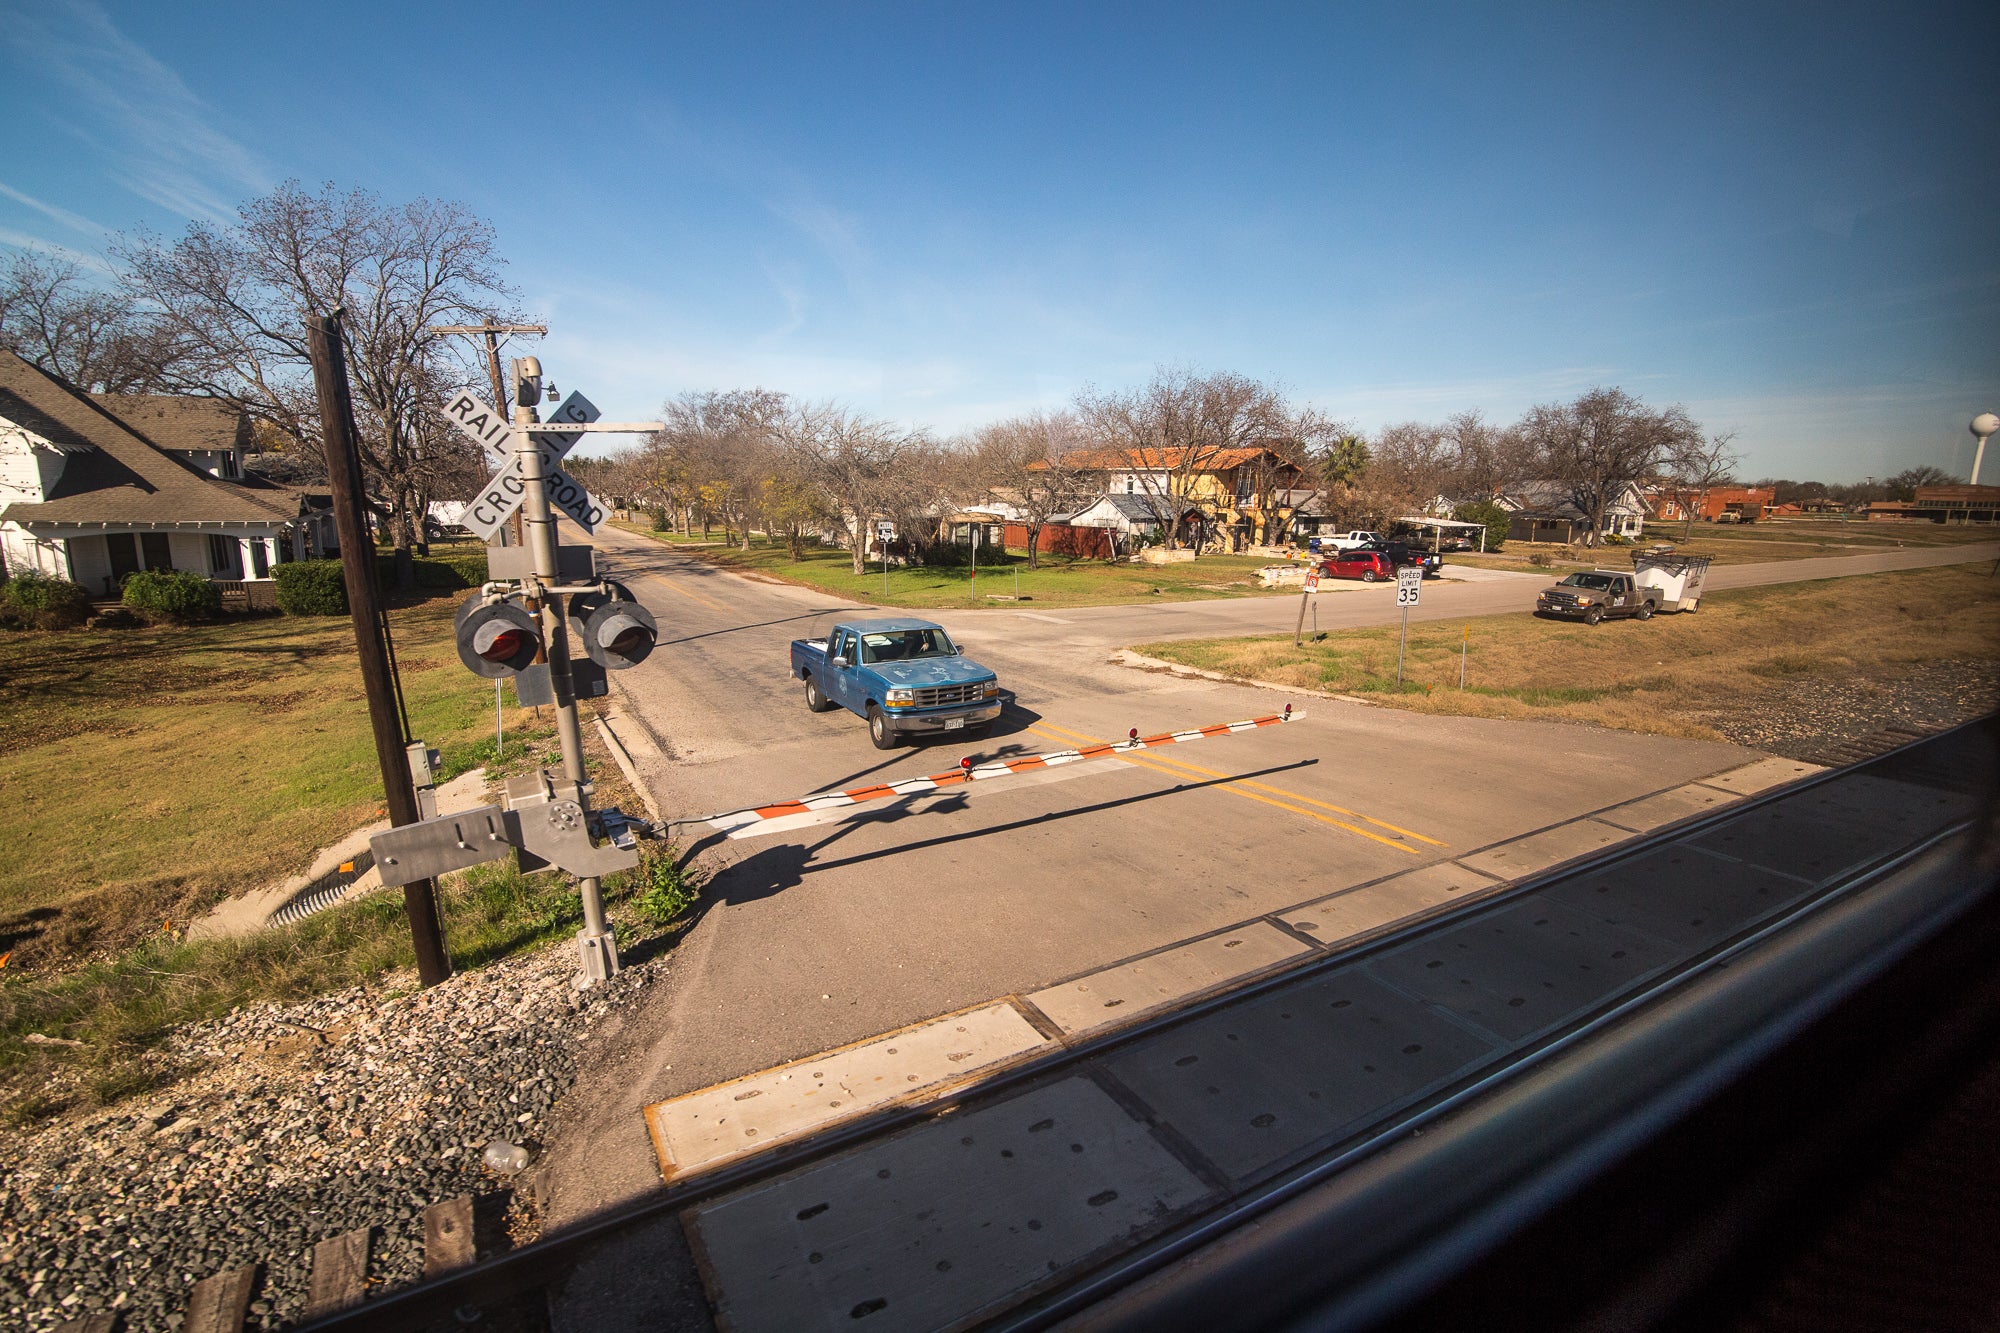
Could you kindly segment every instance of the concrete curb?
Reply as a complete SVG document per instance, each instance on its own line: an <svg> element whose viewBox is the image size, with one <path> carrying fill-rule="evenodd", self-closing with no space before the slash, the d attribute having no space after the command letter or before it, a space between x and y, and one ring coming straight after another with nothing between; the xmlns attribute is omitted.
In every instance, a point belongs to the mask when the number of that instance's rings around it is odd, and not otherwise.
<svg viewBox="0 0 2000 1333"><path fill-rule="evenodd" d="M1132 669L1197 679L1351 703L1369 707L1380 706L1375 701L1356 696L1278 684L1251 678L1238 677L1150 657L1128 649L1122 649L1113 653L1110 659L1113 664Z"/></svg>

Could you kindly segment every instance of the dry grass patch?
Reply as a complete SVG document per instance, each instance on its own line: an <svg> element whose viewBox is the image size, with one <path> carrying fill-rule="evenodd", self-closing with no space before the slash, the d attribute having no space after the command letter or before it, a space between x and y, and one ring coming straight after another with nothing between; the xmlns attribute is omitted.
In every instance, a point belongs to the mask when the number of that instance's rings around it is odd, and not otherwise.
<svg viewBox="0 0 2000 1333"><path fill-rule="evenodd" d="M1560 718L1652 733L1713 739L1718 734L1700 719L1718 708L1750 704L1776 684L1804 677L1887 680L1928 662L1994 658L2000 641L2000 579L1977 566L1897 573L1713 594L1703 599L1699 614L1661 615L1646 623L1623 619L1590 626L1517 614L1411 625L1402 686L1395 681L1398 631L1392 628L1321 634L1295 649L1289 636L1141 644L1138 653L1244 679L1365 697L1416 711L1494 717ZM1467 688L1457 688L1463 647Z"/></svg>
<svg viewBox="0 0 2000 1333"><path fill-rule="evenodd" d="M2000 527L1911 523L1867 522L1859 519L1848 522L1785 520L1733 525L1696 522L1684 539L1682 523L1647 524L1638 549L1665 542L1692 553L1708 555L1719 565L1872 554L1904 548L1947 546L2000 541ZM1509 541L1500 552L1448 554L1447 563L1526 572L1602 567L1627 568L1634 546L1595 548Z"/></svg>

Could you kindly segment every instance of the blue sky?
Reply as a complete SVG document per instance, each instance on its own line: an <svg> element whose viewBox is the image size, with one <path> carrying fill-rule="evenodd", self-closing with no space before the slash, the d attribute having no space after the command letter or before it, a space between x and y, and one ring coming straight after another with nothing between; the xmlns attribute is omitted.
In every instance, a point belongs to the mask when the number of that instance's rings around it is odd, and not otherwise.
<svg viewBox="0 0 2000 1333"><path fill-rule="evenodd" d="M1161 362L1246 372L1366 427L1478 408L1497 420L1602 383L1687 408L1712 429L1739 431L1749 473L1851 479L1930 462L1963 475L1971 460L1966 420L2000 400L2000 6L1728 5L625 5L127 4L0 0L0 100L11 134L0 168L0 242L101 257L112 234L142 226L171 235L290 178L461 200L495 224L524 308L553 326L538 350L557 383L585 390L615 419L647 418L670 393L760 384L947 431L1144 378Z"/></svg>

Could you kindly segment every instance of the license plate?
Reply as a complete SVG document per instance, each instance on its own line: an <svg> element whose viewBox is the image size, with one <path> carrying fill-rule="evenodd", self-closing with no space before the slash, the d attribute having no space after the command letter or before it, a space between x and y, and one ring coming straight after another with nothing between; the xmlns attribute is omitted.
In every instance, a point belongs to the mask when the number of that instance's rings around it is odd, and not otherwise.
<svg viewBox="0 0 2000 1333"><path fill-rule="evenodd" d="M945 720L943 724L944 729L948 730L961 729L965 726L965 719L962 717L953 717Z"/></svg>

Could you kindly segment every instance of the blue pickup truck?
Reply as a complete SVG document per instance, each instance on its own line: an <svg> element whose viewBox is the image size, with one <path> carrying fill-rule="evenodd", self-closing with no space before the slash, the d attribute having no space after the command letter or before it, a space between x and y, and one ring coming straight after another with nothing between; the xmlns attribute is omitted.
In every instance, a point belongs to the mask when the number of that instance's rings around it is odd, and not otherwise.
<svg viewBox="0 0 2000 1333"><path fill-rule="evenodd" d="M996 673L963 657L942 628L928 621L896 618L836 623L826 639L798 639L791 642L791 673L805 682L807 706L818 713L842 706L868 720L871 739L878 750L893 748L905 734L944 733L984 735L1002 710Z"/></svg>

